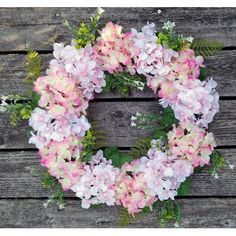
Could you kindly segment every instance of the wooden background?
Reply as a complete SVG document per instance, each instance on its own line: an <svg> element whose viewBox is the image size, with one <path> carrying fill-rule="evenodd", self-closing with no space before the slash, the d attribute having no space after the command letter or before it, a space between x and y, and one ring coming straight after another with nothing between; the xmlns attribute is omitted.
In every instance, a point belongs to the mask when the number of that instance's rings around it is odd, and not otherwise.
<svg viewBox="0 0 236 236"><path fill-rule="evenodd" d="M110 207L92 208L88 210L81 209L79 200L73 197L72 193L66 194L66 209L60 212L56 206L51 206L45 210L42 205L49 194L41 188L39 179L31 176L31 168L39 166L39 158L35 148L27 143L29 135L27 122L14 129L9 124L7 115L1 113L0 118L0 227L116 227L119 207ZM158 14L158 8L111 8L106 10L102 22L111 20L122 25L126 29L133 27L140 29L147 21L156 23L158 30L167 19L176 22L176 30L188 36L199 37L205 37L222 41L226 47L218 56L207 59L208 75L213 76L218 83L218 90L220 94L220 110L210 128L214 133L220 151L232 164L236 164L236 29L236 8L160 8L162 13ZM82 20L87 21L94 9L82 8L17 8L7 9L1 8L0 13L0 94L26 93L22 80L25 76L24 69L24 60L27 49L31 48L39 51L42 56L45 69L51 57L53 42L70 42L71 35L63 24L66 20L77 25ZM219 175L219 180L213 179L207 171L192 177L192 187L190 195L177 199L182 205L182 218L181 227L236 227L236 171L225 168ZM98 95L89 108L90 119L97 120L107 132L107 137L110 146L117 146L125 150L129 149L136 140L149 134L130 127L130 116L138 111L143 112L156 111L160 108L152 93L148 90L143 93L132 92L125 100L115 93ZM155 212L133 222L129 227L158 227Z"/></svg>

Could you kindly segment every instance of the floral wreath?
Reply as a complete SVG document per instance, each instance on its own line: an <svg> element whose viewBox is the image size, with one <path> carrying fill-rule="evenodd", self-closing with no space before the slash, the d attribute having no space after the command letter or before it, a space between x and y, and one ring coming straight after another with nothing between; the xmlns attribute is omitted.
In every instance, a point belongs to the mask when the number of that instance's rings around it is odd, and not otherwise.
<svg viewBox="0 0 236 236"><path fill-rule="evenodd" d="M215 89L217 84L212 78L206 77L206 70L203 58L219 51L223 46L218 42L204 39L196 40L191 37L186 38L174 32L174 23L168 22L164 24L161 32L156 32L154 23L145 25L139 33L135 28L123 34L121 26L109 22L102 28L99 23L99 19L104 10L98 9L96 14L92 16L90 24L81 23L79 28L73 27L66 23L73 33L75 37L70 45L65 46L61 43L54 43L53 59L51 60L45 76L41 76L41 61L37 52L29 51L27 59L28 76L26 81L33 82L33 90L31 100L22 104L17 102L26 97L18 95L2 96L1 111L10 111L12 124L28 118L33 131L28 143L35 144L41 157L41 165L47 169L42 177L43 187L55 189L45 206L50 202L56 201L62 209L63 191L72 190L81 201L81 206L86 209L93 205L104 203L109 206L116 205L123 206L120 223L124 225L139 213L151 211L158 204L161 222L170 219L178 222L179 218L178 205L174 200L175 196L184 195L189 191L189 176L200 171L203 166L208 165L213 176L217 177L217 170L225 165L225 161L218 151L214 150L215 144L213 134L207 131L208 125L219 110L219 96ZM90 124L86 116L86 111L95 93L107 92L114 89L125 96L131 89L143 90L146 84L160 99L159 103L164 109L162 114L142 114L138 112L131 117L131 126L153 130L152 136L142 139L132 148L131 153L122 153L116 148L110 148L100 149L104 146L103 138L94 126Z"/></svg>

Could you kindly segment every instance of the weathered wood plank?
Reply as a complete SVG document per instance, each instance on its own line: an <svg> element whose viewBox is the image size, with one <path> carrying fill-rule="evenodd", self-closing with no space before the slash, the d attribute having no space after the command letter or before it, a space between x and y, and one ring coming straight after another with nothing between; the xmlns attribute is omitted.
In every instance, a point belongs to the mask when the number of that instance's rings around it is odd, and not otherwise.
<svg viewBox="0 0 236 236"><path fill-rule="evenodd" d="M65 227L71 228L90 227L118 227L118 223L119 207L109 207L103 206L96 208L82 209L77 200L66 200L66 208L59 212L56 206L51 206L46 209L42 206L44 200L37 199L11 200L0 200L0 227L3 228L7 227L10 228L20 228L24 227L31 228L37 227L40 228L44 227L51 228L56 227L60 228ZM208 228L217 227L215 228L226 227L231 228L236 227L236 198L201 198L199 199L179 199L178 201L181 205L182 221L181 219L180 227L193 227ZM157 220L156 211L134 220L129 226L137 228L158 227L159 225Z"/></svg>
<svg viewBox="0 0 236 236"><path fill-rule="evenodd" d="M0 152L0 198L35 198L48 197L49 193L42 188L40 181L40 177L33 177L31 170L33 169L40 170L40 158L36 152L30 151L24 151L20 152L16 152ZM236 196L236 170L231 170L227 167L219 172L219 179L217 180L210 176L208 168L205 168L201 173L193 175L191 178L191 190L188 196ZM220 150L223 156L232 164L236 165L236 149L229 149L225 150ZM75 196L73 192L69 191L70 192L65 193L65 196L73 197Z"/></svg>
<svg viewBox="0 0 236 236"><path fill-rule="evenodd" d="M206 60L206 64L208 72L208 75L213 77L218 83L217 89L221 96L236 96L236 50L230 51L223 51L218 55L210 58ZM22 80L26 77L25 72L25 55L19 54L9 54L7 55L0 55L0 89L1 87L0 96L4 95L17 93L24 94L26 93L26 87ZM144 92L138 92L132 91L128 97L143 98L156 96L148 89ZM47 67L49 62L52 57L51 53L50 54L42 55L43 67L43 72ZM95 96L98 98L115 98L120 97L118 93L112 93L106 94L102 93Z"/></svg>
<svg viewBox="0 0 236 236"><path fill-rule="evenodd" d="M130 126L130 117L138 111L144 113L157 112L161 109L157 101L141 102L136 102L128 101L126 102L92 102L89 108L89 119L97 122L100 128L105 131L108 142L108 146L126 147L130 147L140 138L151 135L149 130L141 130ZM218 145L222 146L235 145L236 141L236 100L224 100L220 102L220 112L216 114L214 122L210 126L210 130L214 132L215 138ZM27 122L25 122L14 129L9 123L9 119L7 114L1 114L0 119L0 149L8 148L17 149L33 148L34 146L28 144L29 130Z"/></svg>
<svg viewBox="0 0 236 236"><path fill-rule="evenodd" d="M19 50L24 50L29 48L33 48L39 50L52 49L52 42L59 41L69 42L71 38L69 30L62 24L67 20L72 23L77 24L83 20L88 22L90 14L94 11L94 8L2 8L0 11L0 32L1 36L0 41L0 51ZM161 8L161 14L158 14L158 8L106 8L106 12L102 19L102 24L111 21L121 24L126 31L133 27L140 29L147 21L156 23L159 30L167 20L176 22L176 31L188 35L195 37L204 37L221 40L227 46L235 46L236 26L236 12L235 8Z"/></svg>

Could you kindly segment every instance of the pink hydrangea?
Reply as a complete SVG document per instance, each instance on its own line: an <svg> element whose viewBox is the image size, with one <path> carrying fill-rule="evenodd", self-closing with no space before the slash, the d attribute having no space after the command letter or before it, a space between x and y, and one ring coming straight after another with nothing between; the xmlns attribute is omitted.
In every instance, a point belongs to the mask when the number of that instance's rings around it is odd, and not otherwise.
<svg viewBox="0 0 236 236"><path fill-rule="evenodd" d="M155 92L160 82L159 79L166 77L170 73L171 69L170 63L174 58L178 56L178 53L171 49L169 49L157 43L157 38L155 29L155 25L153 22L152 24L148 24L143 27L141 32L137 32L137 30L133 29L132 30L133 35L134 39L134 44L139 50L139 54L137 58L136 67L137 72L146 76L148 81L148 84Z"/></svg>
<svg viewBox="0 0 236 236"><path fill-rule="evenodd" d="M190 80L194 80L198 78L200 74L200 67L204 67L203 62L204 61L202 56L195 56L195 54L194 50L190 49L184 49L178 53L178 56L172 59L172 62L170 66L170 72L167 76L166 79L172 81L176 80L177 79L184 83Z"/></svg>
<svg viewBox="0 0 236 236"><path fill-rule="evenodd" d="M170 198L170 199L174 200L174 198L177 194L177 190L182 182L193 173L193 168L190 162L185 160L180 160L176 157L170 156L162 151L154 144L148 151L148 157L142 157L141 162L142 164L139 169L140 172L144 173L143 178L146 182L149 188L152 195L158 197L158 199L162 201Z"/></svg>
<svg viewBox="0 0 236 236"><path fill-rule="evenodd" d="M212 122L215 115L219 110L219 94L215 91L216 83L213 79L209 79L211 80L201 82L200 80L191 80L184 84L180 83L180 81L169 81L161 83L161 88L159 92L158 91L158 96L161 97L160 104L164 107L171 106L174 112L177 119L181 121L189 120L195 123L201 127L208 127L208 123Z"/></svg>
<svg viewBox="0 0 236 236"><path fill-rule="evenodd" d="M122 27L111 22L109 22L100 32L100 36L97 40L96 45L95 43L94 49L96 52L96 56L98 61L102 66L104 70L110 73L128 71L132 74L136 73L135 72L135 66L134 62L137 55L138 55L139 51L134 45L133 38L133 32L122 33Z"/></svg>
<svg viewBox="0 0 236 236"><path fill-rule="evenodd" d="M118 176L116 182L116 204L121 205L126 208L130 214L134 215L139 212L145 207L149 207L151 209L152 204L158 199L152 195L147 183L144 179L144 173L140 172L139 170L142 163L141 163L140 159L136 159L129 164L127 163L122 166L121 172Z"/></svg>
<svg viewBox="0 0 236 236"><path fill-rule="evenodd" d="M58 72L54 72L47 76L39 77L35 83L34 90L41 96L39 102L39 106L48 109L52 115L56 118L57 116L62 115L67 112L77 114L78 116L82 113L85 114L88 107L88 103L85 99L81 91L76 84L76 81L71 77L66 77Z"/></svg>
<svg viewBox="0 0 236 236"><path fill-rule="evenodd" d="M49 75L54 73L60 72L66 77L72 77L74 81L80 89L85 98L89 100L94 98L94 92L100 93L105 85L104 74L101 67L96 61L95 54L93 49L89 44L85 48L77 49L74 45L70 45L64 46L63 44L55 43L54 46L54 50L53 54L55 59L51 60L50 65L50 69L46 71Z"/></svg>
<svg viewBox="0 0 236 236"><path fill-rule="evenodd" d="M71 114L67 113L62 116L59 116L55 119L48 110L44 110L39 108L35 108L35 109L32 113L31 117L29 120L29 125L36 131L36 135L34 135L30 138L29 143L34 143L40 150L43 146L48 144L51 140L60 142L64 139L72 135L75 135L79 137L83 137L86 131L90 129L90 125L86 117L82 115L81 117L77 117L75 114Z"/></svg>
<svg viewBox="0 0 236 236"><path fill-rule="evenodd" d="M59 142L57 141L51 141L43 148L39 151L41 158L41 165L47 168L49 172L52 176L56 177L62 185L64 191L69 190L72 185L76 184L84 173L82 164L79 160L80 154L82 147L81 140L82 139L72 135Z"/></svg>
<svg viewBox="0 0 236 236"><path fill-rule="evenodd" d="M193 167L203 166L209 164L210 159L210 155L216 145L214 139L213 134L208 132L194 124L189 122L181 122L179 126L173 126L173 130L168 132L168 145L171 155L179 159L187 160L191 163Z"/></svg>
<svg viewBox="0 0 236 236"><path fill-rule="evenodd" d="M70 188L76 193L76 196L82 199L82 208L89 208L91 205L96 204L105 203L110 206L115 204L115 181L118 174L119 170L111 165L111 161L106 160L103 156L103 152L101 150L96 153L96 155L92 156L92 161L89 163L84 165L83 170L83 174L80 180L74 185Z"/></svg>

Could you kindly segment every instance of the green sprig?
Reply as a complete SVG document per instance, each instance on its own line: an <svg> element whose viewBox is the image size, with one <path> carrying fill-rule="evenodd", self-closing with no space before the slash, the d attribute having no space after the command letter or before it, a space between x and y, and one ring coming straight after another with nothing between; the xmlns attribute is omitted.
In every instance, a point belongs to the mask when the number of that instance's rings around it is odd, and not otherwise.
<svg viewBox="0 0 236 236"><path fill-rule="evenodd" d="M65 23L65 24L72 32L75 38L74 40L77 48L82 48L89 44L91 44L96 40L97 36L97 30L98 30L100 26L99 21L104 11L102 8L98 8L94 15L93 14L90 18L90 24L86 24L85 22L80 23L80 25L78 28L74 26L71 26L67 20Z"/></svg>
<svg viewBox="0 0 236 236"><path fill-rule="evenodd" d="M191 47L195 52L196 55L200 55L206 58L207 57L215 55L225 46L220 42L215 40L204 39L204 38L202 39L194 39L191 45Z"/></svg>
<svg viewBox="0 0 236 236"><path fill-rule="evenodd" d="M140 90L143 91L144 87L144 80L143 76L137 75L131 75L131 74L127 72L123 72L112 74L111 74L107 72L105 74L106 85L104 89L102 90L105 92L109 92L112 90L116 91L123 96L127 95L132 89L136 90Z"/></svg>

